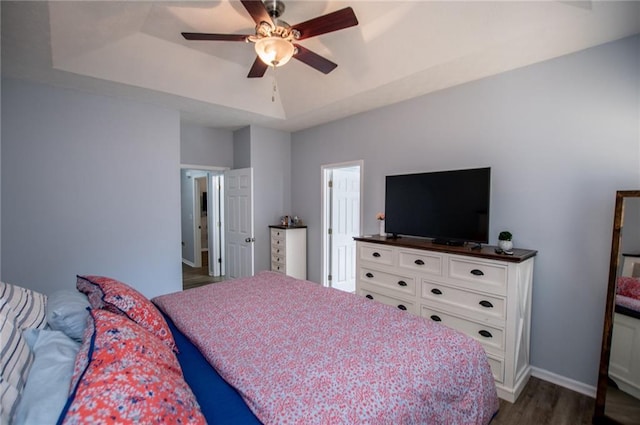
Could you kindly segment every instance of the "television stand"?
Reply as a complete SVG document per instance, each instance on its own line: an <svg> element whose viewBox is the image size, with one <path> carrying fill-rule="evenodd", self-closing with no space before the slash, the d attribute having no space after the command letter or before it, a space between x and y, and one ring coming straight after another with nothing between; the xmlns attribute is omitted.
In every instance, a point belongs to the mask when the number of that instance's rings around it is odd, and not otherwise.
<svg viewBox="0 0 640 425"><path fill-rule="evenodd" d="M440 238L433 239L432 243L438 245L455 246L464 246L465 242L464 241L452 240Z"/></svg>

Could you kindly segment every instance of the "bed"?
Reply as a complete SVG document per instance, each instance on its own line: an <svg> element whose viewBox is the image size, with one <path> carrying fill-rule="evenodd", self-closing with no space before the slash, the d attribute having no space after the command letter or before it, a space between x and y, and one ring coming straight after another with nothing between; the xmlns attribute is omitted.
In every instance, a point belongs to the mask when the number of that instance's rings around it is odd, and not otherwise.
<svg viewBox="0 0 640 425"><path fill-rule="evenodd" d="M149 423L153 421L200 424L379 423L488 424L499 408L492 374L482 347L474 340L441 325L359 297L272 272L262 272L253 277L234 280L158 297L152 303L125 283L101 276L79 276L77 286L85 304L82 332L75 331L75 344L70 364L67 360L67 385L56 384L64 389L63 406L49 407L48 423L83 423L87 418L110 417L124 422ZM12 406L3 395L3 416L17 423L36 423L32 396L18 395ZM22 375L29 377L17 393L25 392L31 380L50 382L51 378L34 378L35 364ZM66 331L52 320L41 333ZM21 386L14 378L12 389Z"/></svg>

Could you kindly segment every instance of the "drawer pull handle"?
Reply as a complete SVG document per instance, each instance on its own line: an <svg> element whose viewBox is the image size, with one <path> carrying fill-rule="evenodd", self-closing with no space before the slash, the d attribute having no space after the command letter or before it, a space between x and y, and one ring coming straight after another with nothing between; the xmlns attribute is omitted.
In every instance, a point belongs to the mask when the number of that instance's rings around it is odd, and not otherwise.
<svg viewBox="0 0 640 425"><path fill-rule="evenodd" d="M401 304L396 307L399 309L405 311L407 310L407 307Z"/></svg>
<svg viewBox="0 0 640 425"><path fill-rule="evenodd" d="M474 269L470 271L470 273L476 276L483 276L484 274L481 270L477 269Z"/></svg>
<svg viewBox="0 0 640 425"><path fill-rule="evenodd" d="M381 254L377 252L373 252L372 255L372 256L377 258L381 257Z"/></svg>
<svg viewBox="0 0 640 425"><path fill-rule="evenodd" d="M434 294L437 295L442 295L442 291L440 289L434 288L430 291Z"/></svg>
<svg viewBox="0 0 640 425"><path fill-rule="evenodd" d="M490 302L486 300L483 300L479 302L480 305L486 308L493 308L493 304Z"/></svg>
<svg viewBox="0 0 640 425"><path fill-rule="evenodd" d="M423 265L425 264L423 260L419 259L417 259L413 262L417 265Z"/></svg>
<svg viewBox="0 0 640 425"><path fill-rule="evenodd" d="M408 284L404 281L401 280L397 282L399 286L406 287L407 285Z"/></svg>
<svg viewBox="0 0 640 425"><path fill-rule="evenodd" d="M368 294L366 296L367 299L373 300L374 298L372 295Z"/></svg>
<svg viewBox="0 0 640 425"><path fill-rule="evenodd" d="M484 330L480 330L478 333L482 336L486 338L492 338L492 334L488 331Z"/></svg>
<svg viewBox="0 0 640 425"><path fill-rule="evenodd" d="M439 316L435 315L431 315L430 317L433 321L440 322L441 320L441 318Z"/></svg>
<svg viewBox="0 0 640 425"><path fill-rule="evenodd" d="M372 273L368 272L365 276L369 278L373 278L374 276Z"/></svg>

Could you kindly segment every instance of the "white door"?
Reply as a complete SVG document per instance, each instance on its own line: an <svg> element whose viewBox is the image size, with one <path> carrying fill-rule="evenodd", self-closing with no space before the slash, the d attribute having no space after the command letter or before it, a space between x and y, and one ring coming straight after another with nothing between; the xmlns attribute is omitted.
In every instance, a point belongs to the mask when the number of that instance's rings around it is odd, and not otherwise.
<svg viewBox="0 0 640 425"><path fill-rule="evenodd" d="M225 197L225 213L226 265L227 277L234 278L252 276L254 272L254 242L252 188L252 168L225 171L224 177Z"/></svg>
<svg viewBox="0 0 640 425"><path fill-rule="evenodd" d="M337 166L328 170L330 182L328 186L327 198L328 214L326 218L328 227L327 236L327 265L329 272L327 279L329 286L348 292L355 292L356 270L355 266L356 254L356 245L353 237L360 235L360 166Z"/></svg>

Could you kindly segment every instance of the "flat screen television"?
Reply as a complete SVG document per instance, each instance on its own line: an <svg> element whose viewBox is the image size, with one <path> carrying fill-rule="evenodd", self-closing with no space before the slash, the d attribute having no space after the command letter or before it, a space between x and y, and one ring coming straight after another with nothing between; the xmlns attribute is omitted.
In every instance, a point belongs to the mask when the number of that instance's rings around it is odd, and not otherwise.
<svg viewBox="0 0 640 425"><path fill-rule="evenodd" d="M449 245L462 245L466 242L488 243L491 168L482 168L386 176L385 205L385 232L395 237L402 235L432 238L434 242Z"/></svg>

